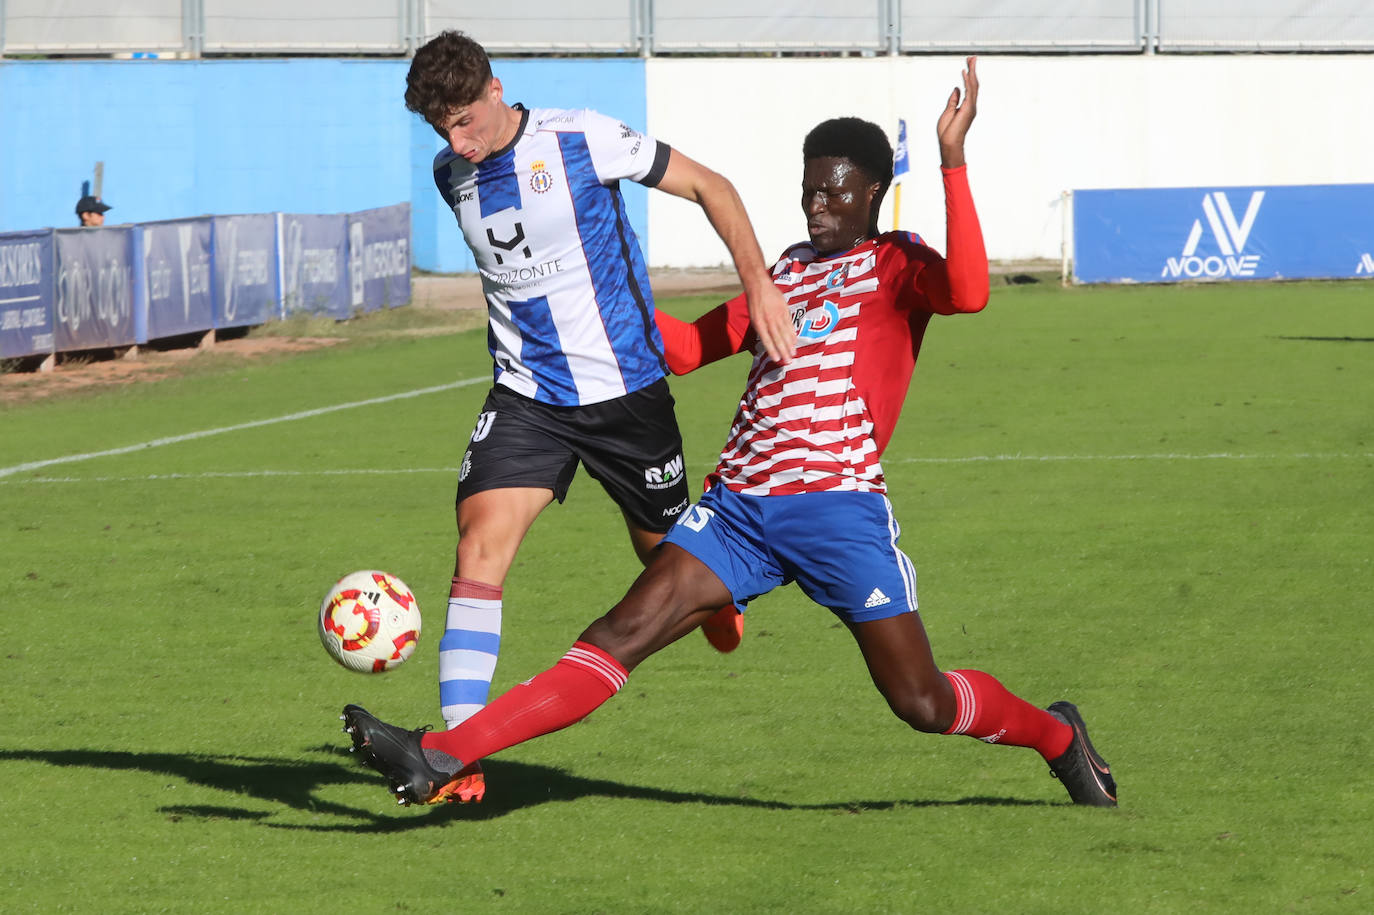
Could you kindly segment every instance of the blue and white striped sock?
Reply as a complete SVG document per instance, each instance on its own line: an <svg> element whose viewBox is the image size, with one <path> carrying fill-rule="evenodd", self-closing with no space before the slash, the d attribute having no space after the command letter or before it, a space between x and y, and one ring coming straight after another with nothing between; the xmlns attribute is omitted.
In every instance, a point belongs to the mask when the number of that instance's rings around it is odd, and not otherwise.
<svg viewBox="0 0 1374 915"><path fill-rule="evenodd" d="M457 726L481 709L486 703L499 652L502 609L502 588L463 578L454 578L447 607L446 627L439 646L439 685L441 712L449 728Z"/></svg>

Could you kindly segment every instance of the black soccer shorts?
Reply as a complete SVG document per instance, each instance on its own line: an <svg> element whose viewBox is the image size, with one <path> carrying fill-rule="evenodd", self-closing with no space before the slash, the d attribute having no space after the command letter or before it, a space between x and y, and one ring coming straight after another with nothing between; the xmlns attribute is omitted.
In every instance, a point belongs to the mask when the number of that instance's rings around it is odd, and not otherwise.
<svg viewBox="0 0 1374 915"><path fill-rule="evenodd" d="M555 406L538 402L496 384L489 393L477 421L459 471L456 501L486 490L523 487L550 489L559 503L564 500L580 461L636 527L655 533L666 533L691 501L684 469L682 442L667 381L661 379L648 387L613 400L585 406Z"/></svg>

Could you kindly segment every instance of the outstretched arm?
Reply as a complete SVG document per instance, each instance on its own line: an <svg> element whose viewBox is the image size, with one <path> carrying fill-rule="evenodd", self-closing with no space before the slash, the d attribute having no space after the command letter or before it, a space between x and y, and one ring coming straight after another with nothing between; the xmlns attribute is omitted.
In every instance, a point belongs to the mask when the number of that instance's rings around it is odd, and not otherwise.
<svg viewBox="0 0 1374 915"><path fill-rule="evenodd" d="M969 313L980 311L987 303L989 295L988 265L983 236L967 179L964 140L975 115L979 84L976 73L976 57L969 57L963 75L964 89L962 104L958 87L953 90L937 124L946 202L947 236L945 263L929 265L917 275L917 285L934 312L942 314Z"/></svg>
<svg viewBox="0 0 1374 915"><path fill-rule="evenodd" d="M734 187L727 179L673 149L665 173L657 188L700 205L711 224L730 252L747 297L750 322L770 357L781 363L787 363L794 354L796 334L781 294L771 280L747 213Z"/></svg>
<svg viewBox="0 0 1374 915"><path fill-rule="evenodd" d="M670 371L675 375L683 375L697 368L751 347L753 343L747 308L742 296L720 305L691 322L685 322L659 309L655 309L655 319L665 345L665 357Z"/></svg>

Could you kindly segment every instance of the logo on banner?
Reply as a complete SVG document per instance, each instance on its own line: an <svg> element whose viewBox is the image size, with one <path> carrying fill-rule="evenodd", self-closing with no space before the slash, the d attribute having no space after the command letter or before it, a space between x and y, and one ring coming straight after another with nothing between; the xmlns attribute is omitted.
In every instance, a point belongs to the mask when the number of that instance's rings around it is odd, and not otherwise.
<svg viewBox="0 0 1374 915"><path fill-rule="evenodd" d="M178 225L178 242L183 288L188 296L184 309L189 318L190 296L204 296L210 294L210 259L208 253L198 247L193 257L191 248L196 241L194 227L190 224Z"/></svg>
<svg viewBox="0 0 1374 915"><path fill-rule="evenodd" d="M275 258L275 252L264 247L260 248L239 247L241 223L231 216L226 222L222 231L224 238L217 245L222 251L220 259L225 266L223 279L222 316L229 321L236 320L239 307L251 308L255 304L253 295L245 291L259 289L264 294L270 294L268 287L272 281L271 266ZM259 239L254 239L259 244L264 243Z"/></svg>
<svg viewBox="0 0 1374 915"><path fill-rule="evenodd" d="M364 270L363 271L364 227L360 219L349 223L349 268L350 302L353 307L362 307L365 301Z"/></svg>
<svg viewBox="0 0 1374 915"><path fill-rule="evenodd" d="M42 269L41 245L36 243L16 244L0 247L0 287L12 287L35 286L41 281Z"/></svg>
<svg viewBox="0 0 1374 915"><path fill-rule="evenodd" d="M73 333L77 332L83 323L92 323L110 329L123 328L132 320L132 267L113 257L102 259L92 251L93 256L88 260L79 256L60 262L56 277L56 295L55 318Z"/></svg>
<svg viewBox="0 0 1374 915"><path fill-rule="evenodd" d="M1356 275L1374 275L1374 255L1370 252L1364 252L1355 270Z"/></svg>
<svg viewBox="0 0 1374 915"><path fill-rule="evenodd" d="M1160 276L1169 279L1216 279L1254 276L1260 259L1258 254L1245 254L1244 250L1266 192L1258 190L1252 192L1242 218L1238 220L1225 192L1217 191L1206 194L1202 201L1203 217L1195 219L1180 256L1168 258ZM1218 254L1199 255L1198 250L1204 235L1209 230Z"/></svg>
<svg viewBox="0 0 1374 915"><path fill-rule="evenodd" d="M311 248L304 246L304 226L298 219L287 222L283 242L283 289L288 310L317 307L322 299L327 299L329 295L328 289L321 295L318 287L335 287L340 281L337 249L333 247ZM316 287L315 301L307 301L305 295L306 287Z"/></svg>

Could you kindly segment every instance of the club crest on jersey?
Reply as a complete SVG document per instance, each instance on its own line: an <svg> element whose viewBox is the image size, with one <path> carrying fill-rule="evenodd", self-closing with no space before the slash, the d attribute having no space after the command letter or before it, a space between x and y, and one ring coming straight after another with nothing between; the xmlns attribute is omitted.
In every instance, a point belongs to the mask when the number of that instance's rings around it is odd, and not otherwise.
<svg viewBox="0 0 1374 915"><path fill-rule="evenodd" d="M541 194L546 192L552 188L554 180L552 175L547 170L544 160L538 160L531 163L532 172L529 183L532 190Z"/></svg>
<svg viewBox="0 0 1374 915"><path fill-rule="evenodd" d="M848 265L841 267L837 267L826 276L825 285L827 289L831 289L842 286L847 278L848 270Z"/></svg>
<svg viewBox="0 0 1374 915"><path fill-rule="evenodd" d="M797 331L800 336L807 339L819 339L830 333L835 327L839 319L839 311L837 306L830 302L822 302L820 306L812 308L796 316Z"/></svg>

